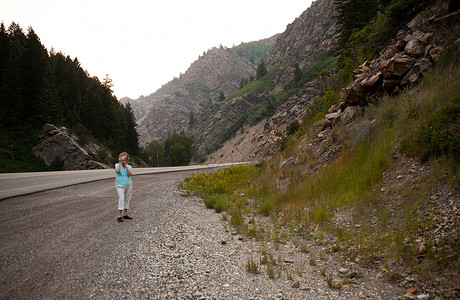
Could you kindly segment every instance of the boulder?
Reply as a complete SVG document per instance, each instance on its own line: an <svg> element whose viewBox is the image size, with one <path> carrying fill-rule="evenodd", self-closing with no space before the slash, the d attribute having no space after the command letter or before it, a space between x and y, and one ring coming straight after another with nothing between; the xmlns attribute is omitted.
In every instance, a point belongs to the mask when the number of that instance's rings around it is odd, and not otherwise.
<svg viewBox="0 0 460 300"><path fill-rule="evenodd" d="M42 140L39 144L32 149L34 155L42 159L47 166L51 166L56 160L62 161L65 170L76 170L99 169L111 168L106 165L95 161L68 133L65 127L58 128L51 124L44 124L43 131L40 136Z"/></svg>
<svg viewBox="0 0 460 300"><path fill-rule="evenodd" d="M428 44L433 35L432 33L424 33L420 31L414 31L413 33L406 36L404 40L404 42L406 42L404 49L405 53L413 57L418 57L422 56L425 52L425 49L427 42Z"/></svg>
<svg viewBox="0 0 460 300"><path fill-rule="evenodd" d="M344 124L348 124L355 120L358 115L361 114L361 108L357 106L348 106L344 111L341 116L340 119Z"/></svg>
<svg viewBox="0 0 460 300"><path fill-rule="evenodd" d="M393 57L382 64L383 73L383 77L386 79L397 77L401 77L405 75L412 67L416 61L416 59L409 56L398 53Z"/></svg>

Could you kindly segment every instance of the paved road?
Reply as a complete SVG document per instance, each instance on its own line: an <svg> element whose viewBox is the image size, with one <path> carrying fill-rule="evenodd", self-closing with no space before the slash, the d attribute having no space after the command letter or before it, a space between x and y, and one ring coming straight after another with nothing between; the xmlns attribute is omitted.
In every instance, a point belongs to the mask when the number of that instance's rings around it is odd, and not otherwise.
<svg viewBox="0 0 460 300"><path fill-rule="evenodd" d="M0 200L3 199L57 188L88 182L106 179L115 177L115 172L111 169L105 169L103 170L91 170L69 171L45 172L11 173L6 173L0 174ZM210 169L232 165L232 163L222 164L199 165L175 167L147 168L134 168L134 175L144 175L148 174L172 172L191 170L197 170Z"/></svg>

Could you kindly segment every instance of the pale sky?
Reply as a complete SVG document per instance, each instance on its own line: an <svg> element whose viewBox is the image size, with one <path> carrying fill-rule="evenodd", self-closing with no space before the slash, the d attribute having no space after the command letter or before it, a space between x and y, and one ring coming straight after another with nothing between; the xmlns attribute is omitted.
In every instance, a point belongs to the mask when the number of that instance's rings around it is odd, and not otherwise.
<svg viewBox="0 0 460 300"><path fill-rule="evenodd" d="M119 99L125 96L135 99L142 95L147 96L181 73L185 73L188 68L204 51L222 44L228 47L266 38L281 32L312 4L310 0L127 0L0 0L0 19L7 29L12 21L18 23L26 34L30 25L49 51L53 46L56 52L61 51L72 58L77 57L84 69L101 80L108 74L113 81L115 94Z"/></svg>

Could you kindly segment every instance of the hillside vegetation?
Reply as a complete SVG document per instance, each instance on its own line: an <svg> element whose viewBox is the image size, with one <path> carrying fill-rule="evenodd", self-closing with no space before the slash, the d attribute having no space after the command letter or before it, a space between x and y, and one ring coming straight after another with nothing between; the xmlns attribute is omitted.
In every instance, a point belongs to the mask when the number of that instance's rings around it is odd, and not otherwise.
<svg viewBox="0 0 460 300"><path fill-rule="evenodd" d="M337 158L316 172L312 171L321 163L321 158L315 155L315 147L305 147L314 138L310 133L300 138L283 152L275 155L257 167L241 166L213 173L199 173L186 180L181 187L203 198L207 207L224 213L224 218L238 230L262 241L280 243L280 235L284 235L284 240L311 241L319 240L333 247L344 259L357 258L364 262L374 262L381 266L389 279L398 279L414 271L423 280L433 283L440 275L457 281L460 264L460 231L455 213L459 199L447 196L458 195L460 188L460 126L458 121L460 117L460 71L456 53L445 53L438 63L436 69L427 76L416 90L383 99L381 103L369 108L359 122L371 127L359 129L368 132L357 139L347 135L344 127L335 128L335 141L329 147L344 147ZM270 216L274 226L267 228L256 218L245 220L247 214ZM453 219L449 219L447 230L439 232L437 224L450 216L451 209L455 209ZM283 160L293 156L298 164L285 168ZM423 165L419 159L426 161Z"/></svg>
<svg viewBox="0 0 460 300"><path fill-rule="evenodd" d="M273 44L267 41L268 40L263 40L250 42L246 43L241 43L240 45L229 48L229 51L234 53L244 58L252 64L256 64L267 57L268 53L272 50Z"/></svg>
<svg viewBox="0 0 460 300"><path fill-rule="evenodd" d="M320 255L337 255L344 265L351 261L378 268L388 280L396 280L405 287L414 275L416 283L431 295L455 294L455 283L459 281L460 255L460 79L459 46L452 46L436 59L435 67L414 87L398 94L388 95L368 102L362 114L351 124L338 123L330 130L328 140L318 136L318 122L340 98L340 88L333 84L326 84L319 98L307 107L302 121L289 124L279 151L256 166L239 166L213 173L199 173L187 179L180 187L203 198L206 206L220 212L225 223L266 245L273 244L276 251L280 244L291 242L303 252L319 244L323 249ZM375 58L385 45L376 43L376 34L395 34L401 25L407 22L432 2L387 1L360 27L356 27L342 42L337 73L331 76L325 75L328 83L340 81L343 88L352 78L352 71L365 60ZM321 269L330 288L340 288L348 283L343 281L336 285L332 283L332 275ZM248 260L248 271L259 270L258 261ZM273 276L275 264L264 268L269 276ZM261 266L267 255L265 252L260 254ZM404 10L410 2L414 5L412 10ZM431 288L435 286L439 290L435 293ZM354 1L336 1L345 3Z"/></svg>

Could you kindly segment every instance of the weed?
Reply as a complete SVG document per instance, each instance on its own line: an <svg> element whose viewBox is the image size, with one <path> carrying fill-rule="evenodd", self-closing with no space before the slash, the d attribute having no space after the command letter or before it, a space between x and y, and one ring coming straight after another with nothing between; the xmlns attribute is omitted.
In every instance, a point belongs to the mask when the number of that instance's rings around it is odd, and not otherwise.
<svg viewBox="0 0 460 300"><path fill-rule="evenodd" d="M260 272L260 266L254 261L252 257L250 258L248 258L246 266L247 271L254 274L259 274Z"/></svg>
<svg viewBox="0 0 460 300"><path fill-rule="evenodd" d="M286 275L287 279L293 281L294 279L292 274L290 270L286 270Z"/></svg>
<svg viewBox="0 0 460 300"><path fill-rule="evenodd" d="M302 276L303 273L305 269L305 263L303 262L299 264L296 267L296 272L298 276Z"/></svg>
<svg viewBox="0 0 460 300"><path fill-rule="evenodd" d="M268 262L268 257L267 253L263 253L260 260L260 264L262 265L266 265Z"/></svg>
<svg viewBox="0 0 460 300"><path fill-rule="evenodd" d="M271 215L269 214L273 211L274 199L271 197L267 198L266 198L260 201L260 203L259 207L262 214L266 216Z"/></svg>
<svg viewBox="0 0 460 300"><path fill-rule="evenodd" d="M334 288L332 275L330 273L326 280L329 287L330 288Z"/></svg>
<svg viewBox="0 0 460 300"><path fill-rule="evenodd" d="M231 218L230 221L231 225L235 226L237 228L242 227L244 224L244 219L241 211L239 210L232 210L230 213Z"/></svg>
<svg viewBox="0 0 460 300"><path fill-rule="evenodd" d="M275 274L274 265L271 263L270 262L267 266L267 274L269 278L273 279L275 278Z"/></svg>
<svg viewBox="0 0 460 300"><path fill-rule="evenodd" d="M248 229L248 235L252 237L256 237L258 232L258 229L256 224L255 223L251 225Z"/></svg>
<svg viewBox="0 0 460 300"><path fill-rule="evenodd" d="M335 244L336 245L333 245L331 250L333 251L331 252L335 252L334 253L339 251L340 249L339 245Z"/></svg>
<svg viewBox="0 0 460 300"><path fill-rule="evenodd" d="M300 246L300 250L304 253L309 253L310 251L308 245L304 244L301 244Z"/></svg>

